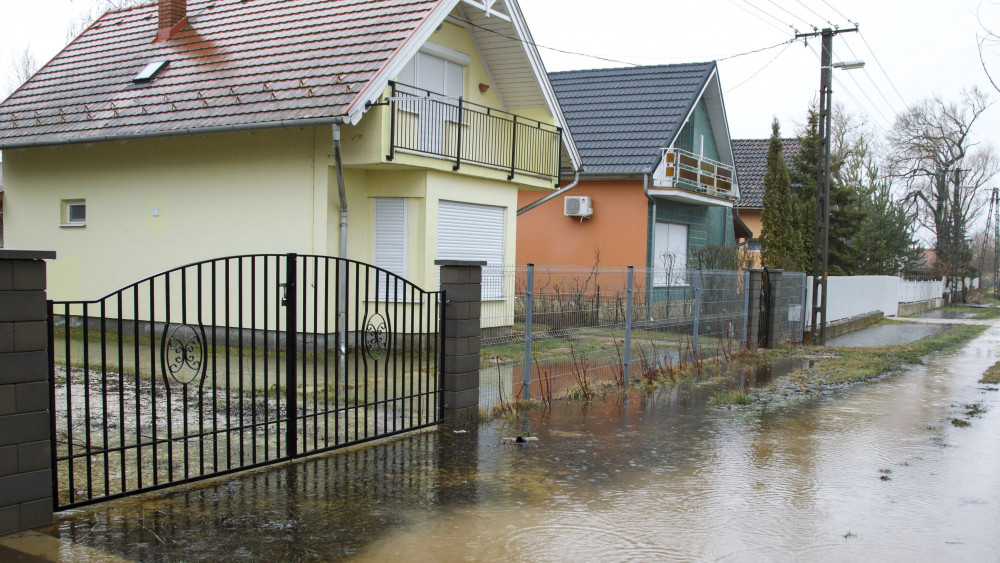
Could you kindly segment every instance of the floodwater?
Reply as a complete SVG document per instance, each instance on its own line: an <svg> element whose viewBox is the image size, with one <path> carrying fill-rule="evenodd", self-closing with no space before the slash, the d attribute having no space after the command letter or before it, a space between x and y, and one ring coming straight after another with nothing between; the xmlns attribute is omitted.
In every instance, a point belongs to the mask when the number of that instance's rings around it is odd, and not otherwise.
<svg viewBox="0 0 1000 563"><path fill-rule="evenodd" d="M936 310L928 311L914 316L919 318L942 319L971 319L977 315L974 313L947 310L935 309Z"/></svg>
<svg viewBox="0 0 1000 563"><path fill-rule="evenodd" d="M937 357L905 373L789 407L756 413L710 407L711 385L677 387L650 396L613 397L595 404L558 403L517 423L494 422L463 429L439 429L384 443L178 489L106 503L58 515L56 523L40 532L128 559L147 561L203 560L224 561L456 561L788 561L817 560L998 561L1000 551L1000 391L977 382L984 370L1000 358L1000 323L960 351ZM529 438L522 445L509 440L519 435Z"/></svg>
<svg viewBox="0 0 1000 563"><path fill-rule="evenodd" d="M882 324L868 327L827 340L826 344L830 346L853 347L872 347L901 344L912 342L924 337L942 332L950 327L942 324Z"/></svg>

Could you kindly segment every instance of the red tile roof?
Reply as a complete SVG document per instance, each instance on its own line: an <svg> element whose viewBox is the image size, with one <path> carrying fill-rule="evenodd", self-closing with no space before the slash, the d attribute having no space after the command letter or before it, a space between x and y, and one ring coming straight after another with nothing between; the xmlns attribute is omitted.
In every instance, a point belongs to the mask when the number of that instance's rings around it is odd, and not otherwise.
<svg viewBox="0 0 1000 563"><path fill-rule="evenodd" d="M0 148L174 134L191 129L240 128L285 121L320 119L345 115L367 84L443 0L188 0L188 25L166 42L154 43L158 28L156 3L105 14L0 106ZM149 63L169 59L169 64L148 84L133 84L132 78Z"/></svg>

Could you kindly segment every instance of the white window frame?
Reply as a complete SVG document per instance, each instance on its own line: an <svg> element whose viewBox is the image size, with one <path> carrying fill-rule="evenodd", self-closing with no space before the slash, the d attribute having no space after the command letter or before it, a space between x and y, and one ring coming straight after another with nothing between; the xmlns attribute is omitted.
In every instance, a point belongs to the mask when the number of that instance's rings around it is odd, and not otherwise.
<svg viewBox="0 0 1000 563"><path fill-rule="evenodd" d="M653 237L653 257L651 267L653 271L653 287L675 287L688 285L686 275L687 267L689 232L689 225L677 223L655 222Z"/></svg>
<svg viewBox="0 0 1000 563"><path fill-rule="evenodd" d="M61 218L60 227L85 227L87 223L86 214L86 199L78 199L62 200L60 214ZM83 208L83 218L74 220L72 217L74 208Z"/></svg>

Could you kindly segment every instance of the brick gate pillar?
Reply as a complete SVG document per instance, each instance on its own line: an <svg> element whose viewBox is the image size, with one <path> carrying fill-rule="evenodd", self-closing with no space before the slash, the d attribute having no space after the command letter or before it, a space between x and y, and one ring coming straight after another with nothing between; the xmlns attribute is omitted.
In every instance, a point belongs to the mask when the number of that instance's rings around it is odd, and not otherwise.
<svg viewBox="0 0 1000 563"><path fill-rule="evenodd" d="M755 349L758 347L760 331L760 306L762 269L749 269L749 285L747 289L748 293L747 322L748 326L747 333L747 349Z"/></svg>
<svg viewBox="0 0 1000 563"><path fill-rule="evenodd" d="M479 413L479 372L481 337L481 298L482 268L487 262L439 260L434 263L440 267L440 287L445 293L444 381L444 423L455 426L477 421Z"/></svg>
<svg viewBox="0 0 1000 563"><path fill-rule="evenodd" d="M0 535L6 534L51 523L53 515L49 398L48 341L46 291L46 260L55 259L55 252L6 250L0 249Z"/></svg>

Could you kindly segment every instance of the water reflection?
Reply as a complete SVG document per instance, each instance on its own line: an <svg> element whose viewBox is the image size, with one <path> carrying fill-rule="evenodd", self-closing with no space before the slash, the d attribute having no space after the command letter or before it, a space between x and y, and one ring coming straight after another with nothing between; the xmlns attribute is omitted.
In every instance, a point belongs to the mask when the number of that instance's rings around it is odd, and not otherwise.
<svg viewBox="0 0 1000 563"><path fill-rule="evenodd" d="M506 561L653 560L996 560L1000 557L1000 451L996 438L1000 425L999 393L976 383L983 370L998 359L1000 332L996 327L961 352L936 358L904 375L775 412L754 415L707 406L715 387L692 384L590 404L560 403L518 422L497 422L467 429L446 429L160 495L108 503L60 517L49 533L142 561L192 560L502 560ZM948 423L952 417L964 417L970 403L986 409L963 429ZM520 445L504 439L518 435L538 438ZM764 374L742 374L741 386Z"/></svg>

